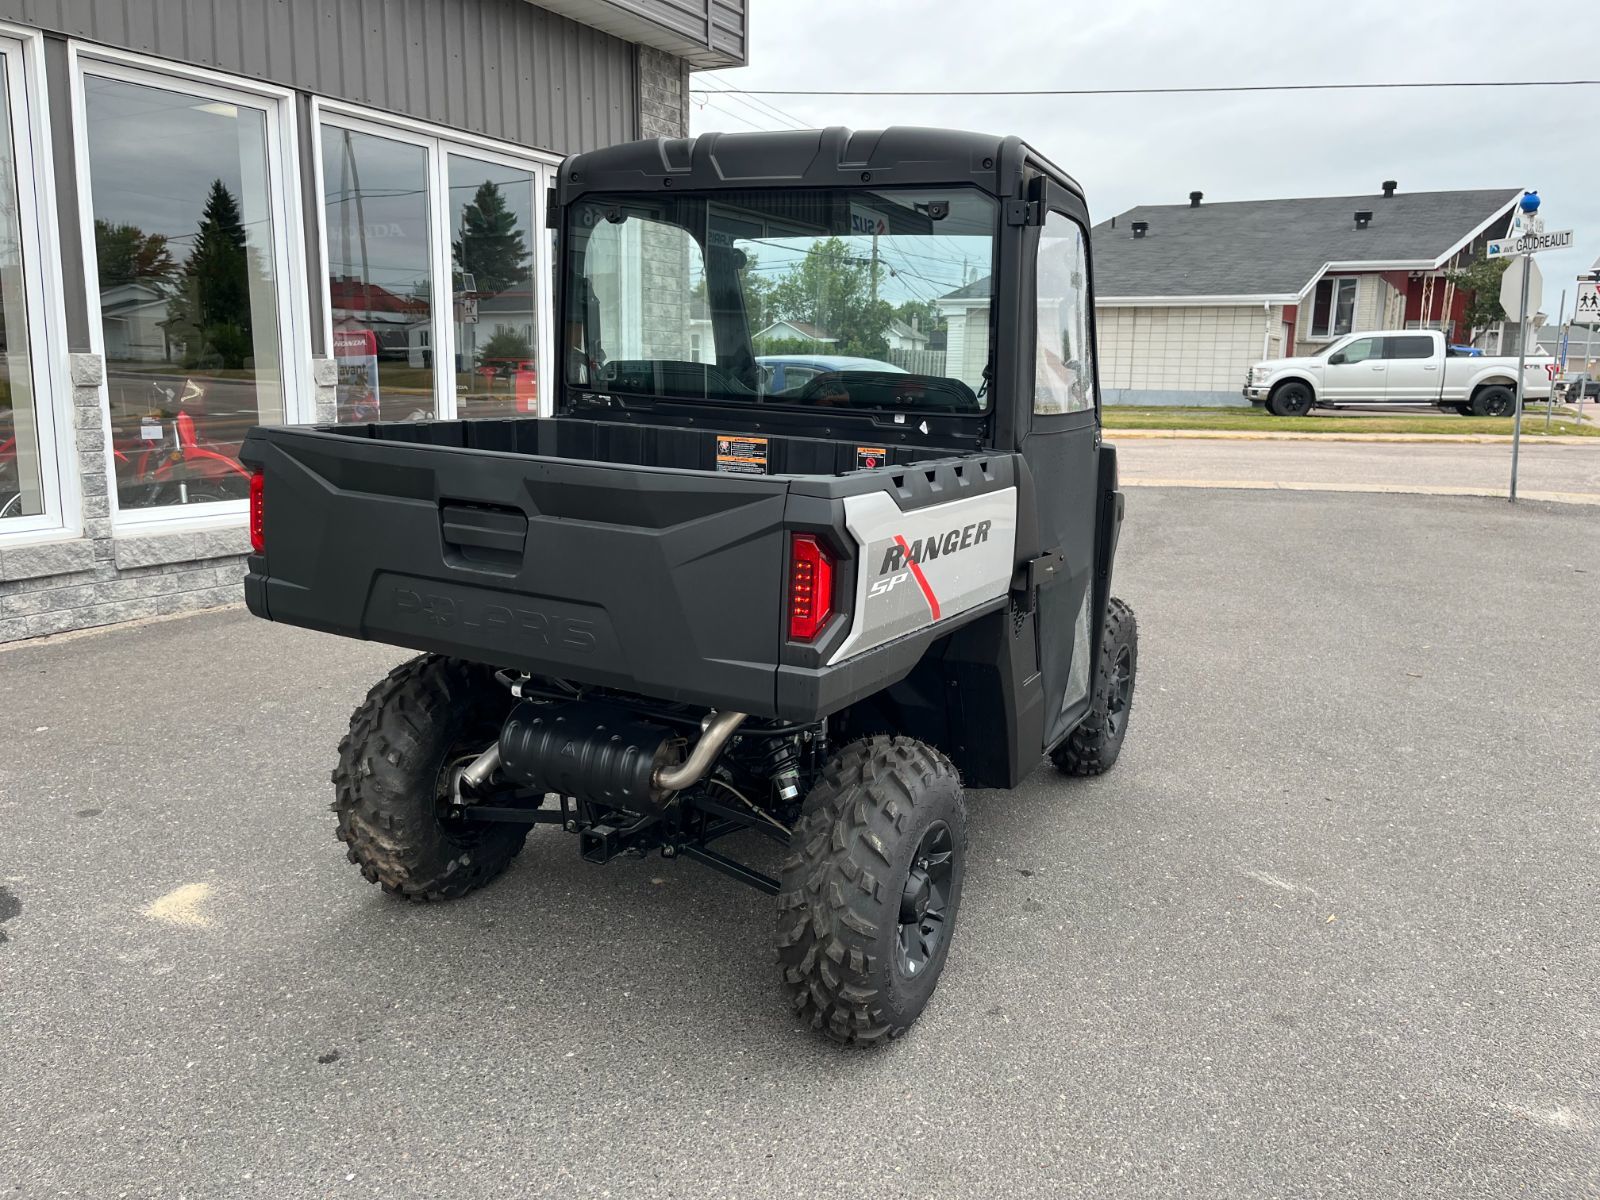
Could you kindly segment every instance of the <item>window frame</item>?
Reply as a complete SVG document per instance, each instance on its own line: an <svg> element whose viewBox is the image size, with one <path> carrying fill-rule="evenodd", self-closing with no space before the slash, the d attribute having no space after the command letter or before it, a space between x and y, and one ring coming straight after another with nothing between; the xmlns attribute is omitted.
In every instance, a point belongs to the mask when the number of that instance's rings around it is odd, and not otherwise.
<svg viewBox="0 0 1600 1200"><path fill-rule="evenodd" d="M329 285L329 253L324 201L326 193L321 142L323 128L348 129L421 147L424 151L432 280L430 294L434 373L434 408L437 419L454 419L458 414L454 377L456 338L453 319L441 321L439 314L453 314L451 246L453 231L449 199L449 161L452 154L528 171L533 175L533 228L529 230L537 337L538 416L552 415L554 356L554 264L552 240L547 231L547 200L561 157L419 120L322 97L312 97L310 119L315 145L312 167L318 206L315 218L322 304L323 343L331 357L333 345L333 315Z"/></svg>
<svg viewBox="0 0 1600 1200"><path fill-rule="evenodd" d="M273 222L273 262L276 280L280 374L284 392L284 421L294 423L311 419L314 392L311 379L309 303L304 265L306 258L302 215L299 208L300 169L294 91L231 75L72 40L68 45L68 68L78 208L90 350L105 364L104 333L94 229L93 194L87 123L86 74L147 87L179 91L224 103L265 110L267 198ZM208 503L202 516L186 504L124 510L119 506L109 409L109 379L103 376L99 389L105 477L113 533L197 530L238 526L247 518L248 500Z"/></svg>
<svg viewBox="0 0 1600 1200"><path fill-rule="evenodd" d="M1034 426L1059 420L1080 418L1085 413L1092 413L1097 424L1101 419L1102 397L1098 373L1099 353L1094 304L1092 249L1088 227L1064 207L1047 202L1042 207L1036 236L1030 240L1033 246L1030 272L1033 316L1030 333L1032 351L1029 357L1027 379L1031 394L1029 402L1030 419ZM1085 408L1048 412L1038 410L1037 379L1039 347L1039 316L1038 312L1039 286L1038 263L1046 243L1045 232L1052 217L1058 217L1074 226L1078 233L1085 271L1082 293L1084 302L1092 405Z"/></svg>
<svg viewBox="0 0 1600 1200"><path fill-rule="evenodd" d="M1311 326L1307 340L1331 342L1355 332L1355 319L1356 307L1359 301L1360 275L1325 275L1313 286L1311 298ZM1336 331L1339 291L1345 283L1350 283L1352 292L1351 305L1351 325L1349 329ZM1317 293L1324 284L1331 286L1327 313L1328 327L1319 331L1315 324Z"/></svg>
<svg viewBox="0 0 1600 1200"><path fill-rule="evenodd" d="M39 448L42 512L33 516L11 518L0 524L0 545L13 546L77 535L82 529L81 489L73 438L71 383L66 353L65 296L57 221L50 115L45 81L44 38L40 31L0 22L0 54L6 55L6 96L17 188L17 215L35 428Z"/></svg>

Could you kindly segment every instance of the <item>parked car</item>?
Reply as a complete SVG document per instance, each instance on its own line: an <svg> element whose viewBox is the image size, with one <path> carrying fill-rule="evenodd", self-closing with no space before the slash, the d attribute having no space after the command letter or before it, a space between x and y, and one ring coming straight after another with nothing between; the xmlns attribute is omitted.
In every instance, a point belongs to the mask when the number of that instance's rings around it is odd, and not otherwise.
<svg viewBox="0 0 1600 1200"><path fill-rule="evenodd" d="M1245 398L1279 416L1303 415L1316 407L1365 406L1434 406L1476 416L1510 416L1515 406L1517 357L1458 353L1437 330L1395 330L1357 333L1339 339L1318 355L1261 361L1250 369L1243 391ZM1527 357L1524 384L1524 399L1549 399L1554 365L1549 355L1540 353Z"/></svg>
<svg viewBox="0 0 1600 1200"><path fill-rule="evenodd" d="M757 357L756 362L771 373L766 386L770 392L794 393L801 390L813 380L827 374L854 372L906 374L904 369L888 362L863 357L834 355L771 355Z"/></svg>
<svg viewBox="0 0 1600 1200"><path fill-rule="evenodd" d="M1562 403L1576 403L1592 400L1600 400L1600 378L1576 378L1569 380L1559 381L1555 386L1555 398Z"/></svg>

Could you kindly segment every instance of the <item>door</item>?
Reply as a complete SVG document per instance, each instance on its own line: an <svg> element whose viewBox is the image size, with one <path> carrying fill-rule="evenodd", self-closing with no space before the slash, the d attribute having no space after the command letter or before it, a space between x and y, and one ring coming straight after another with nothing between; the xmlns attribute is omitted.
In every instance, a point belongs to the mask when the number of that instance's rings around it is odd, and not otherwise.
<svg viewBox="0 0 1600 1200"><path fill-rule="evenodd" d="M1385 337L1384 360L1387 364L1386 379L1386 398L1388 403L1419 404L1433 404L1439 400L1443 370L1440 349L1434 338L1426 334Z"/></svg>
<svg viewBox="0 0 1600 1200"><path fill-rule="evenodd" d="M1094 548L1098 491L1099 420L1088 245L1081 202L1069 193L1052 190L1035 260L1035 337L1033 350L1031 424L1021 449L1033 478L1042 550L1062 552L1064 564L1039 587L1037 617L1045 745L1051 745L1070 729L1088 705L1092 679L1090 643L1097 621L1093 610ZM1018 382L1026 389L1029 379L1025 373Z"/></svg>
<svg viewBox="0 0 1600 1200"><path fill-rule="evenodd" d="M1387 362L1382 355L1382 337L1357 337L1330 355L1325 370L1321 399L1328 402L1380 404L1386 401Z"/></svg>

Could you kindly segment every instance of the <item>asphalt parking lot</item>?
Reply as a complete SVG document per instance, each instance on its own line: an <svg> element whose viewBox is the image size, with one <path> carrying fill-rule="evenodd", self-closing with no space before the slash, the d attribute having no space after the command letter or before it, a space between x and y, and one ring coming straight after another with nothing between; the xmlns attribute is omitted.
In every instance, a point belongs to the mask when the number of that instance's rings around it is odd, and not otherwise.
<svg viewBox="0 0 1600 1200"><path fill-rule="evenodd" d="M569 837L540 830L507 877L466 900L429 909L396 904L362 882L333 839L327 773L347 713L399 653L258 622L235 610L0 651L6 756L0 772L0 1196L574 1196L1592 1196L1600 1191L1600 691L1594 640L1600 593L1600 520L1591 508L1461 498L1150 489L1130 493L1116 588L1139 612L1143 668L1122 764L1101 781L1067 782L1042 769L1017 793L974 793L972 859L952 961L932 1006L910 1037L877 1053L843 1052L793 1027L774 985L770 900L687 863L582 864Z"/></svg>

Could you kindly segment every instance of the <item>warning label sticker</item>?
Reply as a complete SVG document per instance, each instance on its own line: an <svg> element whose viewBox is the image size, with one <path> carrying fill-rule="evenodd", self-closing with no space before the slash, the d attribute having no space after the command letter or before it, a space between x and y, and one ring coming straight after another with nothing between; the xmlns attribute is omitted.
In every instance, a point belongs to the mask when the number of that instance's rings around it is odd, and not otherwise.
<svg viewBox="0 0 1600 1200"><path fill-rule="evenodd" d="M766 474L768 470L768 443L766 438L719 435L717 440L716 457L716 471L726 473L749 474Z"/></svg>
<svg viewBox="0 0 1600 1200"><path fill-rule="evenodd" d="M872 469L887 464L887 449L882 447L857 446L857 463L858 469Z"/></svg>

